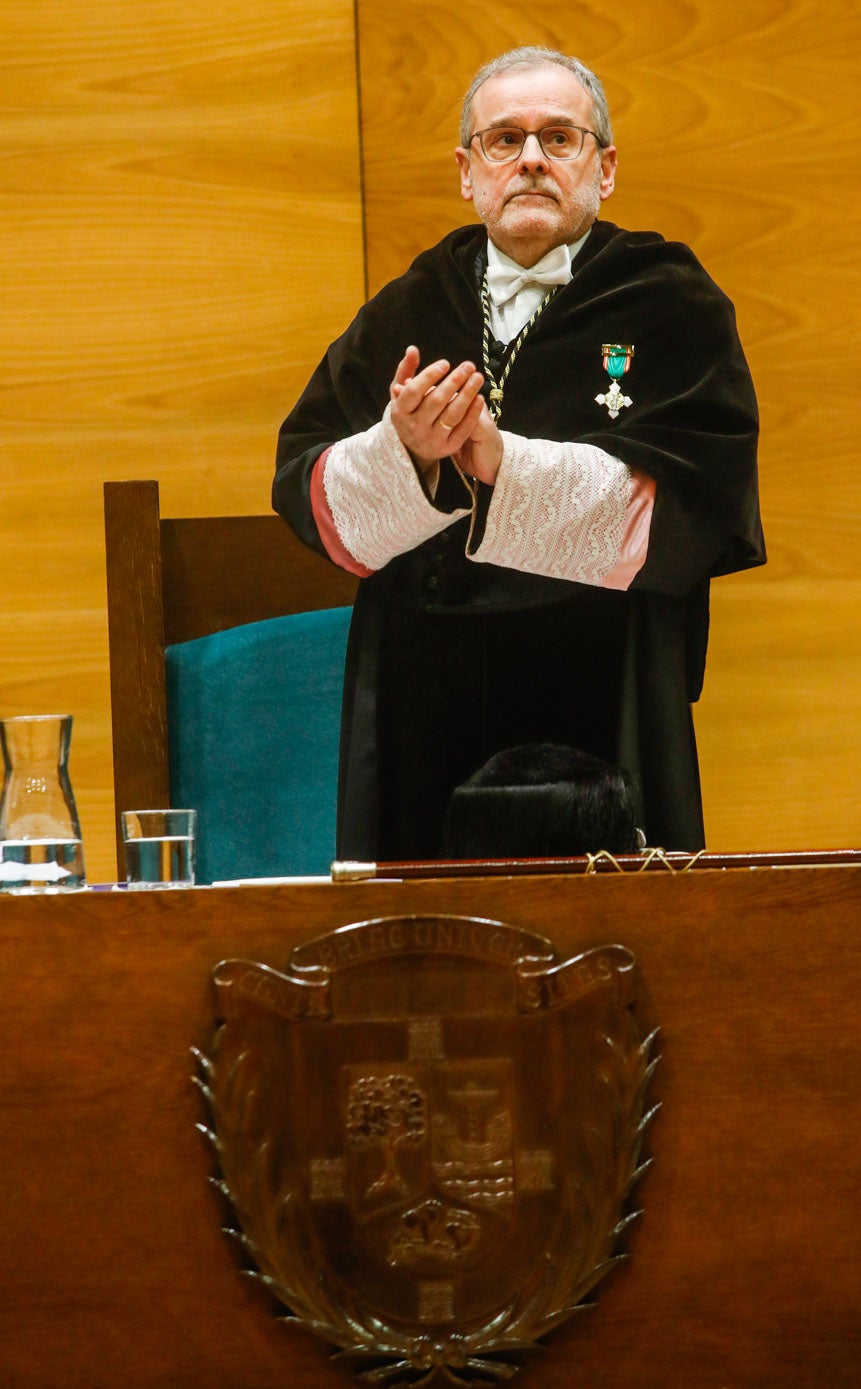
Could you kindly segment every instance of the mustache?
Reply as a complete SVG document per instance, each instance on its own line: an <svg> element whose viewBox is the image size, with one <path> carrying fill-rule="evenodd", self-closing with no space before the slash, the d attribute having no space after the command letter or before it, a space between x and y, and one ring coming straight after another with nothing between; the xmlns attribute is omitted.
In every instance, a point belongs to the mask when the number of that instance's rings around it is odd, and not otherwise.
<svg viewBox="0 0 861 1389"><path fill-rule="evenodd" d="M515 186L509 189L506 195L505 202L520 195L530 193L538 193L557 200L557 191L552 184L538 177L534 177L530 179L522 180Z"/></svg>

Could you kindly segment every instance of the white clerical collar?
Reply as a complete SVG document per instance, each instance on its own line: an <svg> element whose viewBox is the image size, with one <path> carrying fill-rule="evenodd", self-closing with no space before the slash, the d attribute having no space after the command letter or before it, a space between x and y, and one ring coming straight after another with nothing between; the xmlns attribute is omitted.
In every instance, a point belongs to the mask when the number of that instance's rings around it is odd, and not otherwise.
<svg viewBox="0 0 861 1389"><path fill-rule="evenodd" d="M554 248L530 268L523 267L504 253L488 238L488 293L490 300L491 330L502 342L508 342L528 321L551 285L568 283L572 277L571 263L584 244L592 227L574 242Z"/></svg>

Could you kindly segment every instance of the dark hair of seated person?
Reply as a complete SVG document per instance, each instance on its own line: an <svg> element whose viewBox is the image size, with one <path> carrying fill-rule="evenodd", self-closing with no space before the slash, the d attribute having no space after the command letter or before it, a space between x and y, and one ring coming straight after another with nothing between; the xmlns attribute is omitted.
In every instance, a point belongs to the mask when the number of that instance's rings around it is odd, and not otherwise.
<svg viewBox="0 0 861 1389"><path fill-rule="evenodd" d="M447 858L504 858L573 857L605 850L615 854L638 852L641 841L636 825L636 798L633 778L628 772L586 752L563 745L539 743L508 748L496 754L453 792L445 818L443 852Z"/></svg>

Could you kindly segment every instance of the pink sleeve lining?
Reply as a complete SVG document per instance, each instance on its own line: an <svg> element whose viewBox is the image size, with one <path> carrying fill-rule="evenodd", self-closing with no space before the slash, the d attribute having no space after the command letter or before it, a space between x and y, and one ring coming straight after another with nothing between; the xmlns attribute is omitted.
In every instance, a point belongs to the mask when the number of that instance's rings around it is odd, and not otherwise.
<svg viewBox="0 0 861 1389"><path fill-rule="evenodd" d="M361 578L370 577L374 571L359 563L344 546L338 534L332 513L327 500L323 479L326 462L330 449L326 449L317 459L312 472L310 486L310 497L313 516L322 542L330 559L339 567Z"/></svg>
<svg viewBox="0 0 861 1389"><path fill-rule="evenodd" d="M626 511L625 526L616 563L601 583L601 587L626 591L644 564L647 556L650 528L656 493L656 481L645 474L631 470L632 487Z"/></svg>

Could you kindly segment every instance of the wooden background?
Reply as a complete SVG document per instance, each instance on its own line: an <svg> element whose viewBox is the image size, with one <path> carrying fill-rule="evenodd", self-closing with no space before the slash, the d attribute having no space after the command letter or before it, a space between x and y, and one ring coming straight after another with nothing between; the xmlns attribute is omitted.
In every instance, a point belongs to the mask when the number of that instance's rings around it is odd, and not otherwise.
<svg viewBox="0 0 861 1389"><path fill-rule="evenodd" d="M734 302L763 410L762 491L770 566L714 585L711 661L698 719L709 843L714 850L825 847L859 844L859 492L851 451L857 429L858 347L858 4L841 7L831 24L814 0L749 0L742 8L669 0L611 11L595 0L553 7L552 21L535 21L524 3L467 11L450 1L334 0L134 0L123 7L107 0L0 0L0 577L2 584L1 714L73 711L72 768L92 881L114 876L101 487L104 478L158 477L165 515L267 511L276 429L326 345L346 324L361 301L439 235L472 215L459 198L453 156L459 99L478 63L516 42L543 42L578 54L606 80L621 158L616 192L604 215L688 241Z"/></svg>

